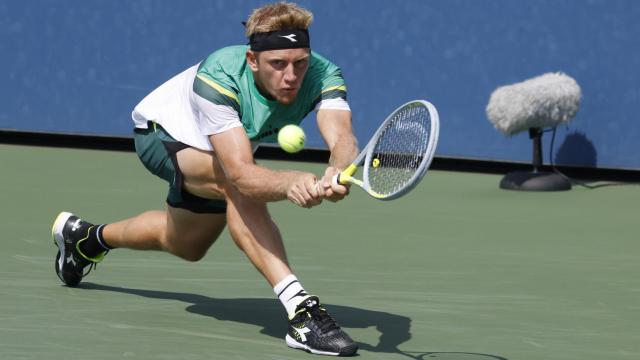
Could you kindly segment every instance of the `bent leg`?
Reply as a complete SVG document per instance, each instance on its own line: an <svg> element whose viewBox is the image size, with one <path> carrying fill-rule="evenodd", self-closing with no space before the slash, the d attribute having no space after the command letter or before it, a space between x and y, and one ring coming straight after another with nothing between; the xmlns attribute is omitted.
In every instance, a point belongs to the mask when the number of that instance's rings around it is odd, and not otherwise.
<svg viewBox="0 0 640 360"><path fill-rule="evenodd" d="M141 250L160 250L168 252L189 261L196 261L202 258L221 233L226 225L226 214L199 214L183 209L167 206L167 211L151 211L143 213L135 217L106 225L103 231L103 237L108 244L114 247Z"/></svg>
<svg viewBox="0 0 640 360"><path fill-rule="evenodd" d="M167 230L163 245L165 250L184 259L191 261L195 261L200 260L211 246L218 238L225 227L227 222L225 214L197 214L184 209L168 207Z"/></svg>
<svg viewBox="0 0 640 360"><path fill-rule="evenodd" d="M215 153L192 148L188 148L176 153L180 171L183 176L183 187L191 193L204 198L217 198L224 197L227 202L227 209L226 216L232 237L237 245L247 256L252 263L267 280L273 286L286 277L291 274L281 236L277 227L271 219L265 203L250 199L238 192L227 180L223 169Z"/></svg>
<svg viewBox="0 0 640 360"><path fill-rule="evenodd" d="M193 261L201 259L226 226L226 216L223 209L211 212L211 203L205 203L207 199L195 199L194 195L187 199L188 194L182 190L190 190L188 184L181 181L193 178L192 172L194 168L200 171L198 175L208 174L213 183L222 169L212 167L211 156L205 152L196 150L176 141L159 125L150 123L148 129L135 129L136 151L141 161L149 171L168 182L170 187L167 200L170 204L165 211L149 211L134 217L104 226L102 235L107 244L114 247L142 250L163 250L185 259ZM223 199L224 195L217 192L206 198L211 199ZM183 175L181 169L185 163L188 171ZM213 191L217 188L212 186Z"/></svg>

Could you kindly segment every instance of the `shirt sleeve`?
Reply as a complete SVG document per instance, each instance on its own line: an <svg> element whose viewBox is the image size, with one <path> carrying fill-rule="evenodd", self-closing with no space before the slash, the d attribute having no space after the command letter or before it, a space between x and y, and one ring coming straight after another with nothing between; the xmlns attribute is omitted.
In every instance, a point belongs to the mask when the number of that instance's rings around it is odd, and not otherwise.
<svg viewBox="0 0 640 360"><path fill-rule="evenodd" d="M329 109L350 110L347 100L347 88L344 81L341 69L327 59L312 51L312 69L310 76L310 81L319 85L312 96L312 105L309 111L313 110L317 111L321 109Z"/></svg>
<svg viewBox="0 0 640 360"><path fill-rule="evenodd" d="M323 99L316 105L314 110L317 111L322 109L339 110L351 111L350 107L348 103L345 98L340 97L335 98Z"/></svg>
<svg viewBox="0 0 640 360"><path fill-rule="evenodd" d="M240 112L239 97L235 92L223 86L214 80L204 74L198 73L195 78L193 86L194 100L198 110L197 119L198 126L203 135L219 134L233 128L243 126L241 122L239 112Z"/></svg>
<svg viewBox="0 0 640 360"><path fill-rule="evenodd" d="M236 127L241 127L243 126L236 110L229 106L223 105L218 105L213 103L208 100L196 95L195 99L198 109L197 121L200 132L204 135L211 135L221 133Z"/></svg>

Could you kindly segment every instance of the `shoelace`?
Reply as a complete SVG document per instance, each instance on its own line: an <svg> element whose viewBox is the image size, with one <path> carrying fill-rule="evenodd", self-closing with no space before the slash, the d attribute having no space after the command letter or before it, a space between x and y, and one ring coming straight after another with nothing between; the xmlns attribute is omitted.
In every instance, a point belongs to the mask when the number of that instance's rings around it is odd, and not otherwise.
<svg viewBox="0 0 640 360"><path fill-rule="evenodd" d="M97 266L98 262L89 261L89 263L88 267L86 265L84 269L83 268L83 273L82 277L86 277L92 270L97 268ZM105 251L102 255L101 254L100 261L105 257L108 252L109 251ZM89 269L85 271L84 270L88 268Z"/></svg>
<svg viewBox="0 0 640 360"><path fill-rule="evenodd" d="M327 313L325 309L324 309L319 306L315 306L308 308L308 312L313 319L319 323L319 328L322 333L327 333L333 330L336 330L340 328L332 317Z"/></svg>
<svg viewBox="0 0 640 360"><path fill-rule="evenodd" d="M91 262L89 266L84 268L87 269L88 267L88 270L84 271L83 269L83 273L82 277L86 277L92 270L93 269L97 268L97 263L93 262Z"/></svg>
<svg viewBox="0 0 640 360"><path fill-rule="evenodd" d="M82 253L78 246L76 244L76 250L78 254L78 256L74 255L74 256L77 260L76 261L84 262L88 262L88 270L84 270L87 269L87 265L83 268L83 272L82 277L86 277L93 269L97 268L97 263L102 261L106 255L109 251L105 251L98 256L97 258L93 259L90 258L83 254Z"/></svg>

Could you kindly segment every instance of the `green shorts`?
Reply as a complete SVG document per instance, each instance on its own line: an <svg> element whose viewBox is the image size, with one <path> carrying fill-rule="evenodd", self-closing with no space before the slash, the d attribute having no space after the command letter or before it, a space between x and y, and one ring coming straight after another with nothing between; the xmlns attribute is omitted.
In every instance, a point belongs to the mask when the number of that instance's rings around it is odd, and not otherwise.
<svg viewBox="0 0 640 360"><path fill-rule="evenodd" d="M166 201L168 205L177 208L182 208L197 213L226 213L226 201L202 198L188 192L183 187L183 176L180 171L177 161L176 154L179 151L189 147L189 146L174 139L159 125L150 121L147 129L134 128L134 136L136 153L146 168L152 173L163 179L169 183L169 190Z"/></svg>

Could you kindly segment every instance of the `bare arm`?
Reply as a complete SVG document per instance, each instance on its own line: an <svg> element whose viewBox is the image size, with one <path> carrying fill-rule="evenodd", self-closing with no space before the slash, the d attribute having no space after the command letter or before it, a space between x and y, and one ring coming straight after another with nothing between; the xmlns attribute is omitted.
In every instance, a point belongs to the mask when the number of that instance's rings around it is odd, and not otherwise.
<svg viewBox="0 0 640 360"><path fill-rule="evenodd" d="M316 178L314 174L294 171L275 171L256 165L254 161L251 144L243 128L237 127L221 133L210 136L210 140L217 156L221 163L228 181L233 186L242 194L253 199L265 202L278 201L288 199L301 207L309 207L318 204L321 200L315 186Z"/></svg>
<svg viewBox="0 0 640 360"><path fill-rule="evenodd" d="M329 200L334 202L340 200L349 193L349 188L341 185L332 184L332 180L333 176L346 168L356 157L358 153L358 145L352 129L351 111L339 110L320 109L317 114L317 121L320 132L331 153L328 166L321 181L321 185L324 192L323 196Z"/></svg>
<svg viewBox="0 0 640 360"><path fill-rule="evenodd" d="M357 141L353 133L352 126L351 111L340 110L320 109L317 114L317 123L322 136L329 149L331 154L329 162L329 166L337 168L341 170L348 166L354 160L358 153Z"/></svg>

